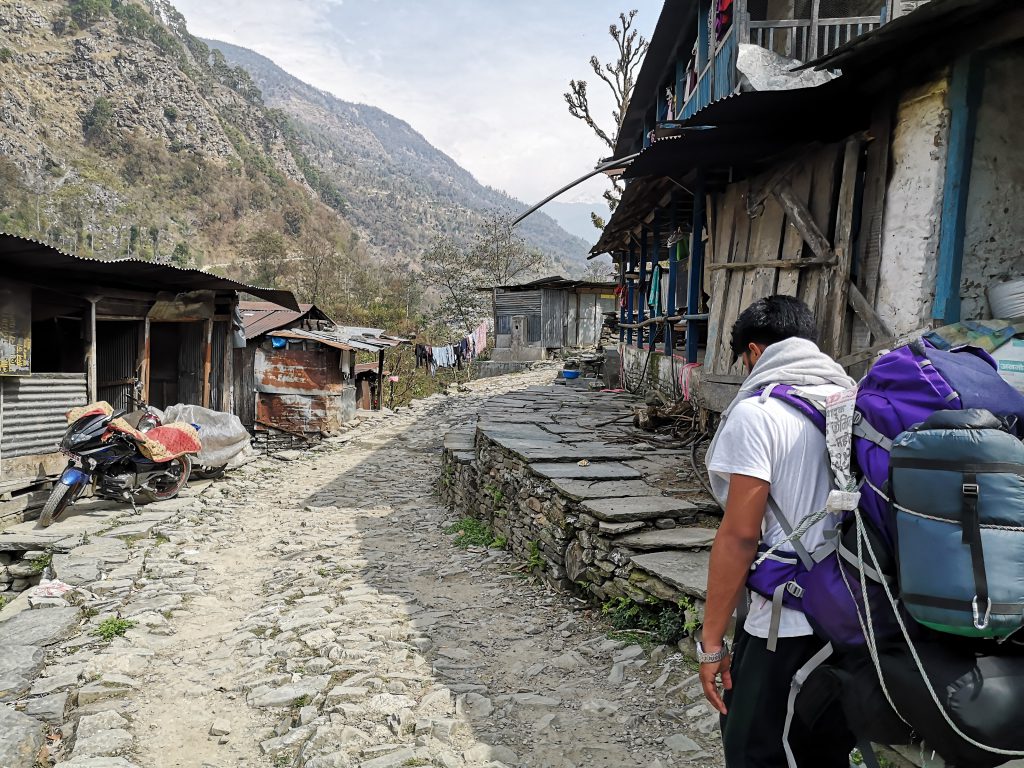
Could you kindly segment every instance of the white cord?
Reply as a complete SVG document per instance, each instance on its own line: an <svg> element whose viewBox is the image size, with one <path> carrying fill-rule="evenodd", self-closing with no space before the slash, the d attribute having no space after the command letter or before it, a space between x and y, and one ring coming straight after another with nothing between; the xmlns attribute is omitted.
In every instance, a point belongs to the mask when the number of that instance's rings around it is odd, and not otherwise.
<svg viewBox="0 0 1024 768"><path fill-rule="evenodd" d="M945 721L955 734L968 743L984 751L1000 755L1012 757L1019 757L1024 756L1024 751L1009 750L988 746L963 733L950 717L936 693L922 663L897 606L897 601L893 596L888 584L883 579L882 586L893 610L898 624L910 651L918 671L935 705ZM871 557L874 567L881 573L881 567L863 527L863 523L858 512L856 516L858 528L858 543L860 539L860 535L864 535L868 553Z"/></svg>

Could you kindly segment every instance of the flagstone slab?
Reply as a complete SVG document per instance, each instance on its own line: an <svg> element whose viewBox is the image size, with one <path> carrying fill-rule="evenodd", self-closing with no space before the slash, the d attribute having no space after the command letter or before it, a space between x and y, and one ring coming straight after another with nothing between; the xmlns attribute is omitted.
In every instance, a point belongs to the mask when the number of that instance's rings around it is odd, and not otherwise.
<svg viewBox="0 0 1024 768"><path fill-rule="evenodd" d="M562 494L575 500L622 497L629 496L661 495L661 490L641 480L594 481L561 478L551 481L554 488Z"/></svg>
<svg viewBox="0 0 1024 768"><path fill-rule="evenodd" d="M542 462L532 463L528 466L535 473L543 477L550 478L592 480L606 480L635 479L641 477L641 473L635 469L618 462L596 462L583 467L573 463L560 463Z"/></svg>
<svg viewBox="0 0 1024 768"><path fill-rule="evenodd" d="M705 600L707 595L707 581L710 552L706 551L685 552L677 551L665 551L633 556L631 561L635 567L658 578L689 596Z"/></svg>
<svg viewBox="0 0 1024 768"><path fill-rule="evenodd" d="M718 530L699 527L677 527L672 529L662 530L650 530L637 533L631 533L615 539L614 543L630 549L645 551L655 551L677 549L700 549L710 547Z"/></svg>
<svg viewBox="0 0 1024 768"><path fill-rule="evenodd" d="M80 623L81 613L75 606L66 608L51 608L36 610L24 610L5 620L0 623L0 648L11 645L47 646L55 643L67 636Z"/></svg>
<svg viewBox="0 0 1024 768"><path fill-rule="evenodd" d="M611 522L622 522L655 519L668 516L677 518L687 513L695 513L697 508L693 503L671 497L657 496L628 497L586 500L581 505L584 510L600 520Z"/></svg>

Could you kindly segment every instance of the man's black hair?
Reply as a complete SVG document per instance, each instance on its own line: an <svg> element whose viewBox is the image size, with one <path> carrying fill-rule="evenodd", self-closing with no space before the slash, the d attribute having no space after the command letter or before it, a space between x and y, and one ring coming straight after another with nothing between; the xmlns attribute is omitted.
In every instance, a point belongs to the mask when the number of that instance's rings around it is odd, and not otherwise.
<svg viewBox="0 0 1024 768"><path fill-rule="evenodd" d="M732 328L731 345L734 360L738 359L748 348L750 342L767 346L794 337L817 341L817 330L814 316L806 304L793 296L781 295L774 295L757 300L742 312Z"/></svg>

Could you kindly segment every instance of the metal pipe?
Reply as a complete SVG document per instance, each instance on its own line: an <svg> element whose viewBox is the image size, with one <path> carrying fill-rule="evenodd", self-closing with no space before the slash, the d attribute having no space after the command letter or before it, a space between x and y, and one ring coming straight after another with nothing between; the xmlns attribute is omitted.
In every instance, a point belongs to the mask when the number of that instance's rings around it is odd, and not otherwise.
<svg viewBox="0 0 1024 768"><path fill-rule="evenodd" d="M595 176L621 166L624 170L640 153L639 152L620 158L611 160L601 164L585 175L564 186L527 210L512 222L513 227L548 203L574 187Z"/></svg>

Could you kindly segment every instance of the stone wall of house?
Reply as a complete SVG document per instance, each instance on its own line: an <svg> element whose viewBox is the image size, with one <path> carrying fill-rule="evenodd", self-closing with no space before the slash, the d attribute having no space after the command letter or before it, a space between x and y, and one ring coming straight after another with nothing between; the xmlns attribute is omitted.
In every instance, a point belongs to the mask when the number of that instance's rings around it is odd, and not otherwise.
<svg viewBox="0 0 1024 768"><path fill-rule="evenodd" d="M598 507L619 500L624 508L635 499L588 501L561 490L552 480L534 472L523 459L477 431L472 452L445 448L439 491L442 501L460 514L483 520L514 557L530 565L535 574L557 589L571 591L601 603L618 597L653 606L663 602L687 607L687 620L695 625L702 620L706 585L696 586L686 583L671 583L633 560L666 556L684 561L691 557L696 585L706 578L707 550L714 532L706 528L689 528L704 519L696 506L669 497L654 497L666 509L641 511L635 515ZM676 529L679 536L694 543L689 551L649 553L643 534L648 537ZM643 480L624 480L620 482L641 484ZM684 651L689 650L688 640L681 643Z"/></svg>

